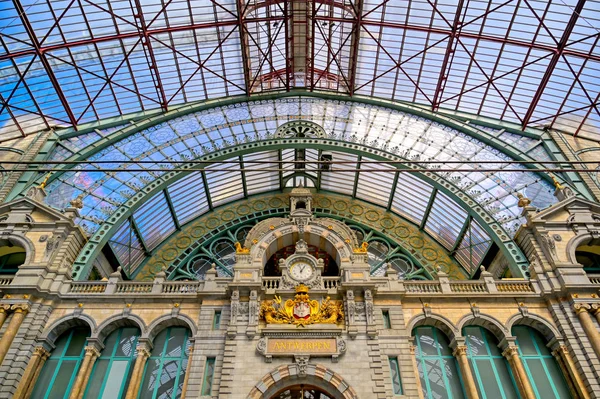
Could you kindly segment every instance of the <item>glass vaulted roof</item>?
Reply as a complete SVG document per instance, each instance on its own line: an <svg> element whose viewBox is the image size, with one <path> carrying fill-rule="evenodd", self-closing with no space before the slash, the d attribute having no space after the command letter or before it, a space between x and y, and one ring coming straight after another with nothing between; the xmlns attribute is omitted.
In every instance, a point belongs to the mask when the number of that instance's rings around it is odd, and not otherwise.
<svg viewBox="0 0 600 399"><path fill-rule="evenodd" d="M265 149L259 145L250 146L224 159L229 163L215 163L206 167L204 172L182 172L159 191L147 196L146 200L118 229L111 239L111 245L123 263L133 270L144 260L143 252L149 253L182 225L220 205L256 194L275 191L300 183L326 191L353 196L390 210L420 226L449 251L455 251L458 260L470 273L483 258L490 244L490 237L457 201L430 181L411 173L398 172L397 164L360 162L383 160L372 155L373 149L405 161L454 161L455 172L436 172L435 164L422 164L470 197L511 235L522 222L516 196L519 191L531 199L533 205L542 208L554 203L553 187L536 173L520 165L501 163L514 159L501 151L469 135L431 120L387 108L355 102L296 96L286 98L238 103L190 113L127 135L127 129L113 132L114 143L83 155L78 150L102 139L102 133L60 141L48 160L84 160L90 163L76 165L60 174L46 187L48 204L62 210L78 195L83 201L79 223L91 235L122 206L157 179L183 163L215 152L233 149L246 143L275 142L281 137L281 126L292 121L309 121L321 126L323 133L305 133L313 140L299 148L282 146ZM514 140L525 158L531 151L539 159L552 159L538 140L522 136ZM331 172L324 172L313 162L322 159L323 154L329 155L333 161L346 163L333 165ZM472 161L490 161L489 167L511 170L504 172L480 172ZM317 138L341 144L329 150L317 145ZM306 161L300 173L294 161ZM131 172L130 169L145 169L147 172ZM506 143L504 151L513 147ZM162 167L167 171L151 171Z"/></svg>
<svg viewBox="0 0 600 399"><path fill-rule="evenodd" d="M354 1L158 0L16 0L0 2L0 141L56 127L77 127L100 120L123 117L124 121L191 102L233 96L303 88L416 103L434 111L460 111L512 122L523 127L551 127L584 137L599 138L600 54L599 50L600 2L591 0L470 0Z"/></svg>

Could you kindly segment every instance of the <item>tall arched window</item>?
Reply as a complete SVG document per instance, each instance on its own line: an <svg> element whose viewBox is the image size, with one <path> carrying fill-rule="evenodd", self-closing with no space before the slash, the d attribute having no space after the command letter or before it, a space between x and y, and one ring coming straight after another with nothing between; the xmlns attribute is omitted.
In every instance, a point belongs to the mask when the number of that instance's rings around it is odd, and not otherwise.
<svg viewBox="0 0 600 399"><path fill-rule="evenodd" d="M180 398L187 366L189 350L189 330L182 327L171 327L164 330L158 334L154 341L151 357L148 359L140 392L139 399L171 399Z"/></svg>
<svg viewBox="0 0 600 399"><path fill-rule="evenodd" d="M98 360L95 362L85 394L85 399L115 399L124 397L128 385L135 360L137 342L140 332L138 328L132 327L124 327L112 332L107 338L104 344L105 346Z"/></svg>
<svg viewBox="0 0 600 399"><path fill-rule="evenodd" d="M477 326L468 326L463 329L463 334L466 338L468 351L467 353L473 374L476 380L478 392L482 399L506 399L519 398L517 391L516 385L507 361L502 355L498 347L498 340L487 330Z"/></svg>
<svg viewBox="0 0 600 399"><path fill-rule="evenodd" d="M427 326L422 326L413 330L416 340L416 357L420 380L424 398L429 399L461 399L465 397L462 387L463 386L456 359L452 354L446 335L436 328Z"/></svg>
<svg viewBox="0 0 600 399"><path fill-rule="evenodd" d="M55 348L46 362L38 378L32 393L31 397L42 399L62 398L68 395L74 382L79 368L84 356L84 349L87 337L91 334L89 328L80 327L82 328L74 328L62 334L55 342Z"/></svg>
<svg viewBox="0 0 600 399"><path fill-rule="evenodd" d="M546 341L538 331L526 326L514 326L511 333L517 338L517 344L519 348L519 353L530 381L537 397L546 399L559 398L572 398L563 375L556 361L550 352L546 345Z"/></svg>

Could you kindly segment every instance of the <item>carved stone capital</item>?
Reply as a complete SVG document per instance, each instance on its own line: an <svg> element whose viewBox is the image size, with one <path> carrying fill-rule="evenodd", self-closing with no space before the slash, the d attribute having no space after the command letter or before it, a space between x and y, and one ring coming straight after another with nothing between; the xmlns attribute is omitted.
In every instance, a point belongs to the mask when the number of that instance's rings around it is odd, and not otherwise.
<svg viewBox="0 0 600 399"><path fill-rule="evenodd" d="M467 346L465 345L457 345L453 352L453 356L457 357L466 356L467 356Z"/></svg>
<svg viewBox="0 0 600 399"><path fill-rule="evenodd" d="M40 358L45 360L46 359L50 356L50 352L45 348L42 346L35 346L33 354L36 356L40 357Z"/></svg>
<svg viewBox="0 0 600 399"><path fill-rule="evenodd" d="M13 311L17 313L26 313L30 310L30 306L29 304L21 303L19 304L14 304L9 308Z"/></svg>
<svg viewBox="0 0 600 399"><path fill-rule="evenodd" d="M577 303L573 305L573 307L576 313L579 314L586 312L591 309L591 306L589 304L581 303Z"/></svg>
<svg viewBox="0 0 600 399"><path fill-rule="evenodd" d="M99 357L101 353L96 347L95 345L89 345L84 348L85 354L87 356Z"/></svg>
<svg viewBox="0 0 600 399"><path fill-rule="evenodd" d="M514 356L519 356L518 347L514 345L509 345L502 353L502 355L508 359L509 359Z"/></svg>
<svg viewBox="0 0 600 399"><path fill-rule="evenodd" d="M568 353L568 348L566 345L562 344L561 343L553 352L552 350L552 355L559 358L563 356L568 356L569 352Z"/></svg>

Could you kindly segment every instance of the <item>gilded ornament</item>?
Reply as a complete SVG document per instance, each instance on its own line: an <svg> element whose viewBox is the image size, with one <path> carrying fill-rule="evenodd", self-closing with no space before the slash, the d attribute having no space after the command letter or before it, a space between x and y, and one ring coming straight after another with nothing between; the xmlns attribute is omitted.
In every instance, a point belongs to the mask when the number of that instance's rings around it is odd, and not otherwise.
<svg viewBox="0 0 600 399"><path fill-rule="evenodd" d="M251 249L243 247L242 246L240 242L236 242L235 244L236 254L249 254Z"/></svg>
<svg viewBox="0 0 600 399"><path fill-rule="evenodd" d="M520 208L524 208L530 205L531 204L531 200L523 196L523 194L519 193L517 193L517 196L519 200L518 203L518 207Z"/></svg>
<svg viewBox="0 0 600 399"><path fill-rule="evenodd" d="M359 254L365 254L367 253L367 249L369 245L368 242L363 242L360 247L355 248L353 251L354 253Z"/></svg>
<svg viewBox="0 0 600 399"><path fill-rule="evenodd" d="M297 326L305 326L311 324L335 324L342 323L344 319L343 304L339 301L332 301L328 296L320 303L316 300L311 300L308 292L310 288L301 283L296 288L296 294L294 299L289 299L284 302L279 296L275 295L273 300L266 300L261 303L259 317L268 324L293 324Z"/></svg>

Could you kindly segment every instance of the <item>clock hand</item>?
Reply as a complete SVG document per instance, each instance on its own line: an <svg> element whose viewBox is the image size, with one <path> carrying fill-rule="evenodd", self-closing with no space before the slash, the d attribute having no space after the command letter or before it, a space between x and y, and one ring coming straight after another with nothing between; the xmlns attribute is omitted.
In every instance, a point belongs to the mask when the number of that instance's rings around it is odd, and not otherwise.
<svg viewBox="0 0 600 399"><path fill-rule="evenodd" d="M300 269L301 274L304 270L306 266L303 265Z"/></svg>

